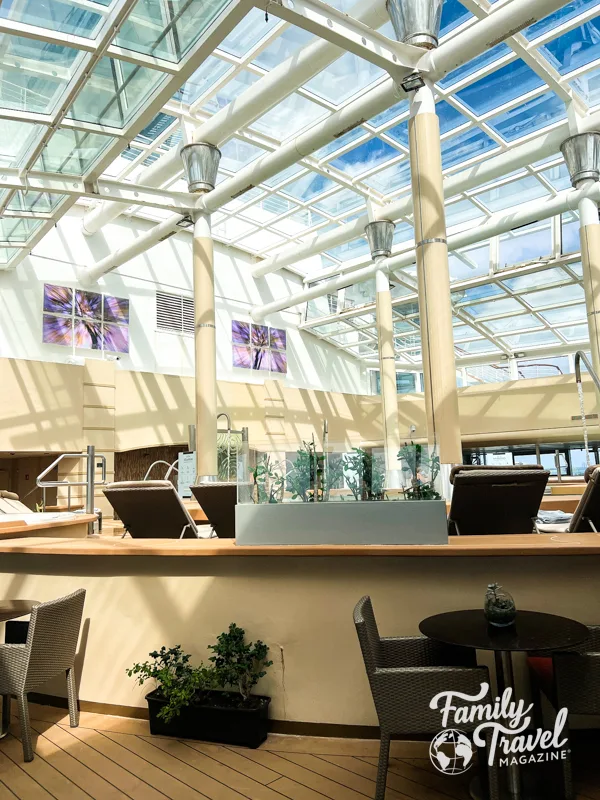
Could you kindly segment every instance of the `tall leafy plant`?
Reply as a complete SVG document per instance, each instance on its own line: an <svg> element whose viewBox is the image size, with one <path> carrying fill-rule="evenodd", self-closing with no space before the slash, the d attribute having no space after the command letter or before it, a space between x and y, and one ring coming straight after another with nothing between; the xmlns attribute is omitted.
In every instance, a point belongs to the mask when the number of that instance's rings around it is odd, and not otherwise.
<svg viewBox="0 0 600 800"><path fill-rule="evenodd" d="M344 473L347 484L356 500L384 500L385 466L382 457L373 455L364 449L355 447L350 454L345 454Z"/></svg>
<svg viewBox="0 0 600 800"><path fill-rule="evenodd" d="M250 468L250 472L253 480L253 501L258 504L280 502L282 498L285 479L282 474L276 471L275 466L271 458L268 454L263 454L258 460L256 465Z"/></svg>
<svg viewBox="0 0 600 800"><path fill-rule="evenodd" d="M398 458L403 464L402 469L410 481L409 487L404 490L405 497L410 500L421 500L440 499L440 495L435 488L435 483L440 471L440 461L435 449L430 453L419 444L412 442L403 445L398 453Z"/></svg>

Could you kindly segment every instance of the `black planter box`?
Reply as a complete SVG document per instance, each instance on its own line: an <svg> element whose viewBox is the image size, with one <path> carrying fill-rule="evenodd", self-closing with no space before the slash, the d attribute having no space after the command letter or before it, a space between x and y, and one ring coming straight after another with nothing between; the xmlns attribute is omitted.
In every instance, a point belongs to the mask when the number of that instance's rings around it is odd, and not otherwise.
<svg viewBox="0 0 600 800"><path fill-rule="evenodd" d="M146 695L149 712L150 730L153 735L168 736L256 748L266 740L268 732L268 712L270 697L260 696L252 696L260 703L254 708L238 708L226 705L219 705L219 698L230 697L230 693L216 691L208 693L212 702L201 702L193 703L181 710L180 714L168 722L158 717L158 713L167 704L157 689Z"/></svg>

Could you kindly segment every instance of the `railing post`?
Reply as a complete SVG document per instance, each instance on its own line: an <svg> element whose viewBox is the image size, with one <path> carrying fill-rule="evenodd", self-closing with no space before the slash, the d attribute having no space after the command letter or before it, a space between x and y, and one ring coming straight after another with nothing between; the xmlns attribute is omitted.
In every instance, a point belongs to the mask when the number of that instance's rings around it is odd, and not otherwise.
<svg viewBox="0 0 600 800"><path fill-rule="evenodd" d="M86 486L86 514L94 514L94 493L95 471L95 445L87 445L87 452ZM94 532L94 523L92 521L88 523L88 535L92 535Z"/></svg>

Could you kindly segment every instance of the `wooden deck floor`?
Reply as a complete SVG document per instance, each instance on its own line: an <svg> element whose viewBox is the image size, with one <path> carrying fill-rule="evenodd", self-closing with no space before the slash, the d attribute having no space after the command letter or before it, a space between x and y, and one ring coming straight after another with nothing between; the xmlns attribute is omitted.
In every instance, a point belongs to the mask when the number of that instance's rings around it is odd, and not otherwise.
<svg viewBox="0 0 600 800"><path fill-rule="evenodd" d="M295 800L365 800L374 796L378 742L303 737L273 736L258 751L149 736L148 723L139 720L82 713L80 727L72 730L63 711L31 704L32 725L36 737L34 762L23 763L18 723L13 718L10 735L0 742L0 800L124 800ZM386 800L469 800L467 789L470 773L460 777L447 777L436 772L430 763L423 743L393 743ZM600 775L577 771L582 781L578 796L582 800L600 800Z"/></svg>

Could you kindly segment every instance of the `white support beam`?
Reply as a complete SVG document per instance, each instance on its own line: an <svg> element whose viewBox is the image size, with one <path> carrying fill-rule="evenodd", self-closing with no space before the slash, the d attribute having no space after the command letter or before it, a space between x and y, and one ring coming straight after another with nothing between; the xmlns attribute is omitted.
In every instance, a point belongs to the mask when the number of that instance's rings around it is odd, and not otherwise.
<svg viewBox="0 0 600 800"><path fill-rule="evenodd" d="M109 199L127 205L133 204L177 211L188 211L194 208L197 196L187 193L133 186L117 180L105 179L89 181L73 176L60 176L56 174L44 173L33 171L24 176L19 168L0 168L0 189L16 189L24 191L42 191L52 194L71 195L77 198L82 197L98 200Z"/></svg>
<svg viewBox="0 0 600 800"><path fill-rule="evenodd" d="M203 141L218 146L231 137L234 133L250 124L286 98L293 91L304 84L343 54L339 47L319 39L306 47L280 64L200 126L194 132L193 139L197 142ZM182 171L178 148L171 153L164 156L140 174L137 180L144 185L159 186ZM388 21L383 0L360 0L352 10L352 15L356 20L378 27ZM102 226L118 216L121 208L108 203L104 203L84 216L84 233L90 235L100 230Z"/></svg>
<svg viewBox="0 0 600 800"><path fill-rule="evenodd" d="M444 192L446 199L501 177L529 164L558 153L562 143L570 134L569 122L565 122L551 130L534 136L509 150L465 169L445 179L444 184ZM284 248L276 255L266 259L253 269L252 274L256 277L265 275L362 236L366 225L369 220L368 215L364 214L352 221L325 233L314 235L299 243L295 243ZM381 212L382 217L395 221L412 213L413 203L412 196L408 195L396 201L383 206ZM594 130L600 126L600 112L596 112L581 120L582 130Z"/></svg>
<svg viewBox="0 0 600 800"><path fill-rule="evenodd" d="M389 73L396 81L414 71L423 54L422 48L391 40L359 21L320 0L272 0L267 3L268 12L312 33L374 64ZM264 0L255 0L256 6L262 10L266 7Z"/></svg>
<svg viewBox="0 0 600 800"><path fill-rule="evenodd" d="M576 210L581 197L587 197L600 202L600 182L589 187L578 190L566 190L549 199L537 200L494 215L485 222L463 231L448 236L448 248L452 250L482 241L493 236L510 231L515 228L559 214L569 210ZM350 273L323 282L285 298L251 309L251 317L256 320L263 320L266 316L317 298L345 287L373 278L378 268L388 272L412 265L415 259L414 246L405 251L392 256L376 265L372 264Z"/></svg>

